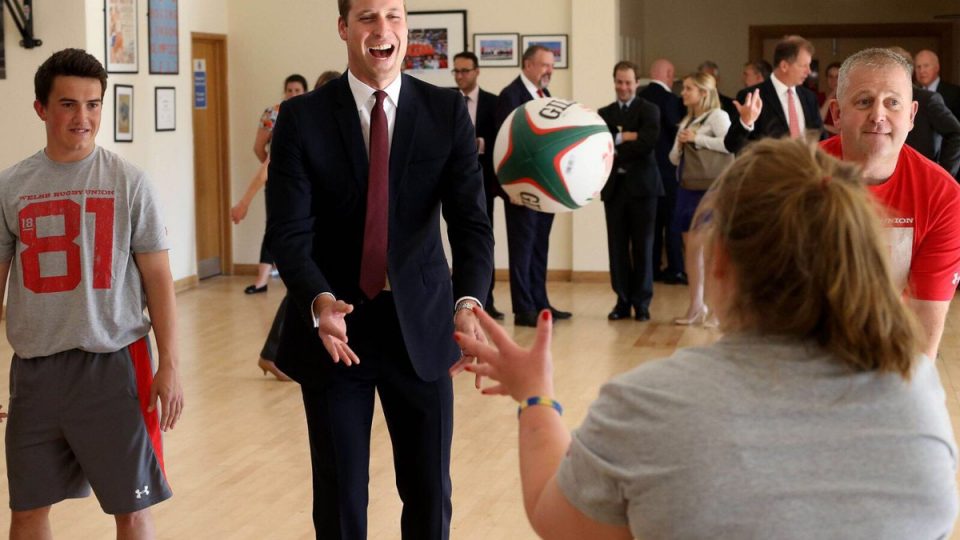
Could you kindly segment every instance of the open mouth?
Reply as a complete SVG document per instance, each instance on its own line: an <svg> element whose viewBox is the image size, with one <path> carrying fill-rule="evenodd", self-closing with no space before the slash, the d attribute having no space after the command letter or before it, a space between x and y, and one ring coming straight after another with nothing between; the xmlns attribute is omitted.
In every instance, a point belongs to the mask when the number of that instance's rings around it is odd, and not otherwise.
<svg viewBox="0 0 960 540"><path fill-rule="evenodd" d="M389 58L393 54L395 47L392 45L386 44L375 46L368 48L369 53L375 58L384 59Z"/></svg>

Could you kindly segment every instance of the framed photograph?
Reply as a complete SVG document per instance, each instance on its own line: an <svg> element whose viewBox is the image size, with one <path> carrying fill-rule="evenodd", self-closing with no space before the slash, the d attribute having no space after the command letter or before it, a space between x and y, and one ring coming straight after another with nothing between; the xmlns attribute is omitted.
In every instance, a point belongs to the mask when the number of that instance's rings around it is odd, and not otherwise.
<svg viewBox="0 0 960 540"><path fill-rule="evenodd" d="M568 68L568 36L565 34L557 34L553 35L522 35L520 54L532 45L541 45L554 52L555 59L554 68L560 69L564 69Z"/></svg>
<svg viewBox="0 0 960 540"><path fill-rule="evenodd" d="M106 62L105 68L110 73L138 73L137 8L137 0L105 0L105 20L106 52L105 56Z"/></svg>
<svg viewBox="0 0 960 540"><path fill-rule="evenodd" d="M118 84L114 86L114 138L115 142L133 142L133 118L134 114L133 105L133 85L120 85Z"/></svg>
<svg viewBox="0 0 960 540"><path fill-rule="evenodd" d="M519 49L519 33L474 33L473 38L473 51L478 57L480 67L519 67L522 53Z"/></svg>
<svg viewBox="0 0 960 540"><path fill-rule="evenodd" d="M175 131L176 127L176 89L173 87L155 87L155 131Z"/></svg>
<svg viewBox="0 0 960 540"><path fill-rule="evenodd" d="M409 33L407 55L404 59L403 68L404 72L434 85L451 88L456 86L451 70L453 65L453 56L467 49L466 10L413 12L408 13L408 29Z"/></svg>
<svg viewBox="0 0 960 540"><path fill-rule="evenodd" d="M148 24L149 74L179 74L178 0L148 0Z"/></svg>

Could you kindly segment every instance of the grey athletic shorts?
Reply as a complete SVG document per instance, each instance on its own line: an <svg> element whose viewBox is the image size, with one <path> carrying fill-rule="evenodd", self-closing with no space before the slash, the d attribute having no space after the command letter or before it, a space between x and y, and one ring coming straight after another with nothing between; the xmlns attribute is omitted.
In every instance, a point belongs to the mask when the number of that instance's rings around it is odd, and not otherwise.
<svg viewBox="0 0 960 540"><path fill-rule="evenodd" d="M172 496L164 474L157 411L146 413L153 373L148 340L144 337L122 350L112 353L91 353L79 350L71 350L43 357L25 359L14 356L11 367L9 415L5 438L10 507L16 512L44 507L69 498L89 496L91 487L104 511L110 515L137 512Z"/></svg>

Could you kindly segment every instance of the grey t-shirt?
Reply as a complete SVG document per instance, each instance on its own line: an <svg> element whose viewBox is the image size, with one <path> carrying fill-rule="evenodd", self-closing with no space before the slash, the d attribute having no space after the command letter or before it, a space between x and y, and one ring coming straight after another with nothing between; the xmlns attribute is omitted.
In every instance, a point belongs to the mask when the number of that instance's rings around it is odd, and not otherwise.
<svg viewBox="0 0 960 540"><path fill-rule="evenodd" d="M743 335L726 337L710 347L679 350L670 358L644 364L604 385L582 426L575 431L569 451L558 472L559 487L572 504L597 521L628 526L637 538L681 539L808 538L919 539L945 538L950 532L959 509L955 479L957 449L945 404L945 394L932 361L922 357L909 383L894 374L854 373L811 344Z"/></svg>
<svg viewBox="0 0 960 540"><path fill-rule="evenodd" d="M145 293L132 254L168 250L166 234L157 201L145 173L113 153L98 147L85 160L69 163L53 162L41 151L0 173L0 261L11 261L7 308L7 338L18 356L26 358L42 356L76 348L91 352L113 352L148 334L150 322L145 313Z"/></svg>

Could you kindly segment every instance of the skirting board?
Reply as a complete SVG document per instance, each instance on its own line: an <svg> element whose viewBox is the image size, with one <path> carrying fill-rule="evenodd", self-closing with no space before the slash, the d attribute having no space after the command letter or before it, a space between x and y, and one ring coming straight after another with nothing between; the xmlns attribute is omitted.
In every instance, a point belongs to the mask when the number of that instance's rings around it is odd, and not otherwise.
<svg viewBox="0 0 960 540"><path fill-rule="evenodd" d="M174 281L175 292L179 293L193 288L197 286L199 282L198 276L196 274Z"/></svg>

